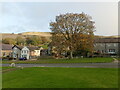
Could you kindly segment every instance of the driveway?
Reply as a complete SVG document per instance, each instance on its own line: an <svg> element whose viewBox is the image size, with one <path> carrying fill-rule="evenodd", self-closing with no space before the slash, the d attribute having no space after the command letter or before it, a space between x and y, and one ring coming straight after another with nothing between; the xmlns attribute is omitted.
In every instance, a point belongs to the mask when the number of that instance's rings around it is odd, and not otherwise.
<svg viewBox="0 0 120 90"><path fill-rule="evenodd" d="M120 64L118 63L77 63L65 64L61 63L63 64L15 64L16 67L20 66L23 67L84 67L97 68L116 68L120 67ZM11 64L2 64L3 68L4 66L8 66Z"/></svg>

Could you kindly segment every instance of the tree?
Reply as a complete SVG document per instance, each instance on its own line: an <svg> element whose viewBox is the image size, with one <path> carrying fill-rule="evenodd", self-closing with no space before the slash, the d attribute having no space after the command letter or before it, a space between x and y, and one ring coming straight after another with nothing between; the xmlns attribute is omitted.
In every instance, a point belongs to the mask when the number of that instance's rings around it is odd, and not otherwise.
<svg viewBox="0 0 120 90"><path fill-rule="evenodd" d="M11 38L4 38L6 39L2 39L2 43L7 44L16 44L16 43L15 39Z"/></svg>
<svg viewBox="0 0 120 90"><path fill-rule="evenodd" d="M48 43L49 41L47 37L41 37L41 43L44 44Z"/></svg>
<svg viewBox="0 0 120 90"><path fill-rule="evenodd" d="M54 35L53 35L51 39L52 39L51 46L53 46L52 49L52 51L55 55L60 56L61 54L66 52L67 50L67 49L64 42L65 42L64 39L65 38L63 38L58 34ZM59 40L59 41L58 42L58 40Z"/></svg>
<svg viewBox="0 0 120 90"><path fill-rule="evenodd" d="M73 58L73 52L79 49L79 50L83 51L92 52L93 48L94 29L95 28L94 23L92 20L92 19L93 18L88 15L84 13L78 14L68 13L66 14L62 14L58 16L56 16L56 18L55 22L50 22L50 28L52 32L52 40L53 46L58 48L59 49L58 45L62 47L66 48L66 49L70 54L70 58Z"/></svg>
<svg viewBox="0 0 120 90"><path fill-rule="evenodd" d="M16 39L16 44L19 45L24 45L26 43L25 38L23 38L19 36L17 37L16 37L15 41Z"/></svg>
<svg viewBox="0 0 120 90"><path fill-rule="evenodd" d="M35 45L36 46L40 44L41 42L41 40L39 36L30 36L32 37L27 37L26 39L26 43L29 45Z"/></svg>

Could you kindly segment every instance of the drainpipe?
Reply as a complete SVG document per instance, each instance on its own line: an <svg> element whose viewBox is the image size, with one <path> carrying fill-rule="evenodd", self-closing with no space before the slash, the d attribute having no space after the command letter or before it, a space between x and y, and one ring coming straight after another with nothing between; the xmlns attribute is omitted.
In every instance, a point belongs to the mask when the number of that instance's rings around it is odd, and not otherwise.
<svg viewBox="0 0 120 90"><path fill-rule="evenodd" d="M107 53L107 46L105 41L105 57Z"/></svg>

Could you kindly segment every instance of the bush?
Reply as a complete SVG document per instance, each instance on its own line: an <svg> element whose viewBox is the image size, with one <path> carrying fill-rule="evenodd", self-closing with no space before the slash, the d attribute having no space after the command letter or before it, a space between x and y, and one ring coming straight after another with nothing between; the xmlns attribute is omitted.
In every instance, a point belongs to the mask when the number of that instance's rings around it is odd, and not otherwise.
<svg viewBox="0 0 120 90"><path fill-rule="evenodd" d="M41 60L44 59L42 60L49 59L56 59L52 56L41 56L37 58L37 60Z"/></svg>
<svg viewBox="0 0 120 90"><path fill-rule="evenodd" d="M7 58L10 60L15 60L15 58L11 57Z"/></svg>
<svg viewBox="0 0 120 90"><path fill-rule="evenodd" d="M2 57L2 60L8 60L8 57Z"/></svg>
<svg viewBox="0 0 120 90"><path fill-rule="evenodd" d="M17 58L10 57L6 56L8 57L2 57L2 60L15 60Z"/></svg>

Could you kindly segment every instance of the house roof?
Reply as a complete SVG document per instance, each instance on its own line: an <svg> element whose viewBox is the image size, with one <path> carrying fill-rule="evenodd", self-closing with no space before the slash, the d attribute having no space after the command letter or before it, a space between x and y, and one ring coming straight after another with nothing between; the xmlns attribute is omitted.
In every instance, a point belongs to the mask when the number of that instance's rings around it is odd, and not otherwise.
<svg viewBox="0 0 120 90"><path fill-rule="evenodd" d="M95 40L95 43L120 43L120 38L95 38L94 42Z"/></svg>
<svg viewBox="0 0 120 90"><path fill-rule="evenodd" d="M39 50L39 48L34 46L29 47L31 46L28 46L28 47L31 51L35 50Z"/></svg>
<svg viewBox="0 0 120 90"><path fill-rule="evenodd" d="M6 44L2 44L2 50L12 50L12 45Z"/></svg>
<svg viewBox="0 0 120 90"><path fill-rule="evenodd" d="M14 49L12 48L16 47L21 50L23 47L24 46L19 46L15 45L11 48Z"/></svg>
<svg viewBox="0 0 120 90"><path fill-rule="evenodd" d="M26 46L30 51L36 50L40 50L39 49L37 46ZM20 46L14 45L12 48L16 47L21 50L23 47L24 49L24 46Z"/></svg>

